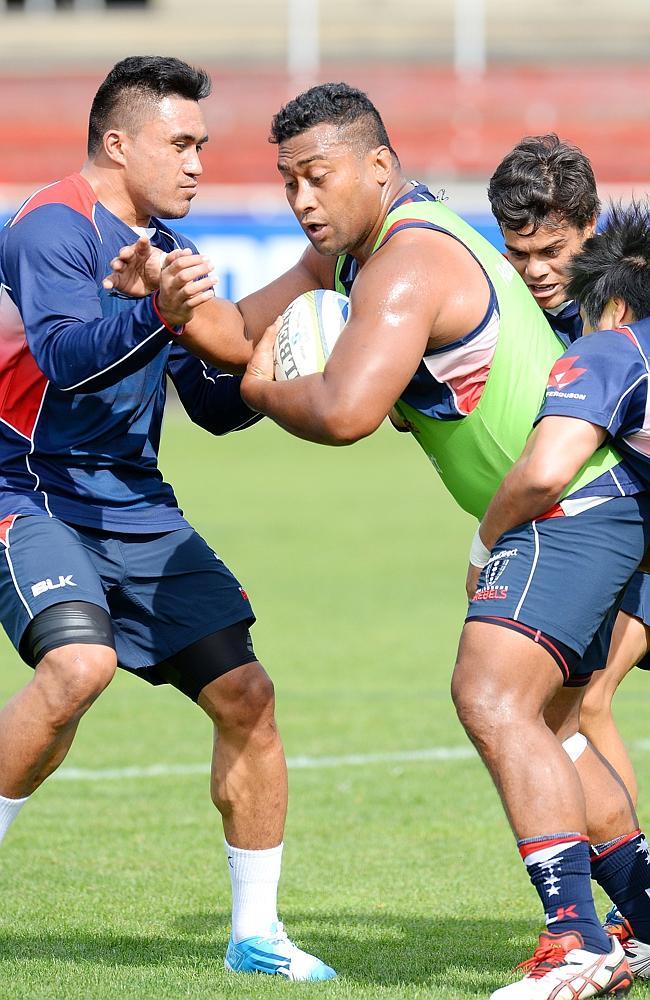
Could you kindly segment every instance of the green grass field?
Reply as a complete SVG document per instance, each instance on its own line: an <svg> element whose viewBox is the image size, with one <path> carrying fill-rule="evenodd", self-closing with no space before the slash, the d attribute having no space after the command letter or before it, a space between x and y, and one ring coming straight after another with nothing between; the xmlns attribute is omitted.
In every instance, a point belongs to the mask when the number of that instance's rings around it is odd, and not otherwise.
<svg viewBox="0 0 650 1000"><path fill-rule="evenodd" d="M464 575L472 522L457 511L413 441L386 428L352 449L330 450L293 440L268 423L223 440L211 439L173 411L165 428L162 465L190 519L236 572L251 596L259 619L253 633L257 652L276 681L278 714L290 763L290 801L280 912L292 937L339 969L339 979L329 984L291 984L262 977L227 977L222 965L229 915L229 885L218 818L209 801L207 771L212 733L206 717L178 694L120 675L85 719L60 778L50 780L24 809L0 851L0 998L261 998L323 996L330 998L482 998L505 981L513 965L529 955L540 926L540 909L521 865L494 790L456 720L449 694L449 679L464 611ZM636 670L618 696L618 715L639 769L643 813L650 772L647 731L650 678ZM26 680L27 672L4 639L0 693L6 697ZM187 773L110 778L111 769L186 766ZM460 749L460 754L418 759L414 750ZM650 996L650 987L635 987L635 996Z"/></svg>

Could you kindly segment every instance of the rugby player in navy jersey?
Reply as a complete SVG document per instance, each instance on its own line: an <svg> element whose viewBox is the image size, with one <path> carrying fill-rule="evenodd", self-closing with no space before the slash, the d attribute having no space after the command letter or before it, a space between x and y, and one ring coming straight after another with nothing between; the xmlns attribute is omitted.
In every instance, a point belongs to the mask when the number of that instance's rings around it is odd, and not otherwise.
<svg viewBox="0 0 650 1000"><path fill-rule="evenodd" d="M97 91L90 114L88 158L82 170L33 194L0 234L0 620L23 660L34 669L33 678L0 712L0 840L24 803L65 758L82 715L109 684L118 665L153 684L170 683L201 707L215 726L211 793L222 816L233 895L232 935L226 956L227 969L273 973L298 981L333 978L335 971L291 943L278 920L276 904L287 796L286 762L275 722L273 685L255 656L249 630L254 617L246 592L210 547L188 524L156 466L167 375L171 378L191 419L216 435L246 427L258 417L241 400L239 379L210 367L186 351L192 344L192 319L203 310L215 321L211 355L219 366L241 371L251 352L241 324L219 327L224 304L215 299L208 264L187 240L156 218L179 219L187 214L201 174L200 152L208 136L199 102L211 92L208 75L174 58L149 56L128 58L117 64ZM158 262L157 290L136 300L103 285L111 260L136 231L167 257Z"/></svg>
<svg viewBox="0 0 650 1000"><path fill-rule="evenodd" d="M552 327L566 346L582 334L582 324L577 303L569 298L566 291L566 269L572 255L580 249L585 239L595 231L600 209L594 173L589 159L579 148L559 139L553 132L545 135L526 137L505 156L491 177L488 188L488 197L505 242L506 257L522 277Z"/></svg>
<svg viewBox="0 0 650 1000"><path fill-rule="evenodd" d="M507 258L521 275L555 331L567 347L582 334L582 320L577 302L567 289L568 269L573 255L580 250L585 239L593 234L600 207L592 164L581 149L551 134L526 137L506 155L493 174L488 189L492 210L504 237ZM627 588L612 636L606 669L595 673L585 694L581 710L581 731L607 758L624 781L635 804L637 799L637 782L633 766L612 714L612 699L619 684L635 664L650 667L645 657L650 645L650 575L637 571Z"/></svg>
<svg viewBox="0 0 650 1000"><path fill-rule="evenodd" d="M556 812L556 826L543 837L529 833L538 809L539 776L547 766L542 715L545 691L555 685L545 657L522 647L519 633L532 626L540 642L549 633L565 648L557 628L558 604L577 608L579 596L598 594L614 578L624 577L620 567L630 554L618 548L614 506L629 504L629 498L595 498L590 506L597 518L586 518L560 497L583 462L606 438L614 441L625 462L650 492L650 211L635 203L629 209L613 208L605 230L588 238L569 266L568 293L580 302L587 335L575 341L552 368L544 403L524 452L503 480L479 527L470 559L467 587L471 602L454 677L454 693L459 715L497 783L530 876L544 906L547 928L523 979L494 993L496 999L550 997L571 968L583 969L571 996L595 996L606 959L596 941L596 928L587 926L588 903L581 889L588 871L584 830L594 822L570 769L555 770L564 800ZM604 929L621 941L632 972L642 978L650 978L650 858L647 839L621 815L621 832L590 846L592 874L625 916ZM580 699L567 690L565 727L573 759L588 767L593 749L576 729ZM538 667L534 684L526 691L524 716L513 714L523 654ZM638 496L639 510L628 511L647 537L650 526L649 492ZM610 983L609 992L623 995L630 986L623 969ZM597 622L575 622L588 644ZM605 816L613 810L613 801L603 793L598 809ZM489 584L488 599L477 602ZM624 587L611 607L613 616ZM547 530L553 522L561 528L554 533Z"/></svg>

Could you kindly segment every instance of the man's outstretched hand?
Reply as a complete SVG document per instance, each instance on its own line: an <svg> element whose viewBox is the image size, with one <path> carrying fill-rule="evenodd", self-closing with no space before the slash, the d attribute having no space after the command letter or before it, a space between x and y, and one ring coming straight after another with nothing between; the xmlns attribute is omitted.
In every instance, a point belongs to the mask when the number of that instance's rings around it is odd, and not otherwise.
<svg viewBox="0 0 650 1000"><path fill-rule="evenodd" d="M196 307L214 298L214 285L218 282L212 273L213 267L209 259L201 255L195 254L188 248L172 251L166 256L160 274L160 287L158 299L158 307L162 316L170 325L182 326L190 321Z"/></svg>
<svg viewBox="0 0 650 1000"><path fill-rule="evenodd" d="M207 257L192 252L190 248L179 249L166 254L151 245L148 237L140 237L135 243L121 248L117 256L111 260L112 273L101 282L106 290L113 290L132 297L143 297L159 290L158 306L161 314L170 325L181 326L190 321L196 307L214 297L214 286L217 280L212 276L213 266Z"/></svg>
<svg viewBox="0 0 650 1000"><path fill-rule="evenodd" d="M160 279L162 267L166 260L166 255L160 250L152 246L147 237L140 237L135 243L121 248L117 256L110 261L112 273L103 279L102 285L107 290L114 290L133 297L143 297L160 288Z"/></svg>

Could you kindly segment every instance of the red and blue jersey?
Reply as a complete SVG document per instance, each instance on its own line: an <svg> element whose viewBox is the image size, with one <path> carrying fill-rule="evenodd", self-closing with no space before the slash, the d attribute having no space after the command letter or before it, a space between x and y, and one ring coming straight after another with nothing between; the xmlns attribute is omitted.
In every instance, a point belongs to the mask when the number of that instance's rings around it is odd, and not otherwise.
<svg viewBox="0 0 650 1000"><path fill-rule="evenodd" d="M99 202L89 184L80 174L74 174L33 194L0 233L0 525L18 515L35 514L58 517L69 523L112 531L159 532L186 526L172 490L159 473L157 461L167 375L171 378L191 419L217 435L245 426L257 418L240 398L238 378L226 375L188 354L158 314L153 296L136 299L102 289L102 280L110 271L110 261L123 245L134 242L134 231ZM151 244L166 252L193 244L153 218Z"/></svg>
<svg viewBox="0 0 650 1000"><path fill-rule="evenodd" d="M624 460L623 466L644 490L650 490L650 395L648 388L650 373L650 318L619 329L590 333L574 342L554 366L550 374L545 400L537 419L552 415L575 417L605 428Z"/></svg>

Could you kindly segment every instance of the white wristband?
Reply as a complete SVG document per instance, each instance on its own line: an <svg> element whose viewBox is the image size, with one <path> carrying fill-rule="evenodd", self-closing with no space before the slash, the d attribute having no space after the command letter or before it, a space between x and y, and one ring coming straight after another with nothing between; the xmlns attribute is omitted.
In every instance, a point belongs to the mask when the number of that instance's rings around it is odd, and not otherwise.
<svg viewBox="0 0 650 1000"><path fill-rule="evenodd" d="M469 559L471 564L478 568L483 568L488 562L492 553L483 543L480 536L480 523L472 540Z"/></svg>

